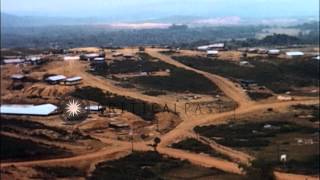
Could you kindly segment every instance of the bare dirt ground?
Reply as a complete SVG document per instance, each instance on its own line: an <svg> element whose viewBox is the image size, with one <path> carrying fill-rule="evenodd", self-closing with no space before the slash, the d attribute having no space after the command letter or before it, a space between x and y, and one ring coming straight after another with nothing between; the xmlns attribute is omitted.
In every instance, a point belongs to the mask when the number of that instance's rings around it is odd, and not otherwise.
<svg viewBox="0 0 320 180"><path fill-rule="evenodd" d="M191 153L186 151L174 149L168 147L171 143L179 139L184 139L188 134L193 133L192 129L196 126L214 123L224 122L234 116L234 112L239 116L259 111L265 110L271 107L274 109L279 109L296 104L319 104L319 98L303 98L292 101L284 102L275 101L265 102L252 102L240 87L236 85L228 79L192 68L175 61L168 56L159 53L157 49L148 49L145 51L152 56L170 64L201 74L210 80L218 86L224 94L239 104L238 108L234 111L211 114L197 115L187 115L183 113L179 114L182 122L172 130L164 134L160 135L161 141L157 150L161 153L173 157L187 160L195 164L207 167L214 167L232 173L243 174L236 163L223 160L199 154ZM121 141L108 138L96 134L94 137L107 144L111 144L111 147L106 147L94 152L90 152L72 157L47 160L39 160L22 162L2 163L1 168L10 171L10 167L14 166L19 167L28 167L38 165L56 165L60 164L81 167L86 167L89 172L94 169L94 165L98 162L105 161L122 157L130 153L131 143L126 141ZM84 85L88 85L112 92L121 95L132 97L143 100L147 102L173 105L171 99L162 98L147 96L135 91L128 91L125 89L117 87L100 77L94 76L86 72L86 63L75 62L65 66L49 69L50 73L63 73L67 75L78 75L83 77ZM148 145L152 141L138 141L134 143L134 149L140 151L145 151L153 149ZM298 175L290 175L282 173L276 173L277 179L312 179L313 177ZM234 156L235 151L229 149L224 151L227 155ZM244 160L249 156L244 154L241 155L237 154ZM183 106L178 106L177 110L183 112ZM128 50L124 52L133 52L132 48ZM9 179L15 176L8 176Z"/></svg>

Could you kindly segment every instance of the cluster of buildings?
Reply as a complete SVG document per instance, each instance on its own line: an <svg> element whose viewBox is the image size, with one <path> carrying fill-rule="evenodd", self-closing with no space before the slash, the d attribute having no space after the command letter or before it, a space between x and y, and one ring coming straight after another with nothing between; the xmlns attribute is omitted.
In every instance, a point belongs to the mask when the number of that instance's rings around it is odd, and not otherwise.
<svg viewBox="0 0 320 180"><path fill-rule="evenodd" d="M1 62L1 64L27 64L38 65L42 64L45 60L40 56L29 56L23 57L11 56L7 56L6 58L5 56Z"/></svg>
<svg viewBox="0 0 320 180"><path fill-rule="evenodd" d="M58 84L69 85L77 85L81 83L82 79L82 77L76 76L67 78L66 76L62 75L52 75L54 76L50 76L45 79L46 82L52 85Z"/></svg>
<svg viewBox="0 0 320 180"><path fill-rule="evenodd" d="M237 49L245 54L242 56L246 57L246 54L249 53L260 54L264 54L272 57L276 57L281 55L283 54L288 58L292 59L295 58L304 57L305 55L305 53L301 51L284 51L279 49L275 49L257 48L239 48L241 49ZM201 51L205 51L207 55L207 57L218 57L219 53L219 51L223 51L227 50L227 49L224 43L214 43L216 44L212 44L200 46L197 47L196 50ZM318 55L312 58L312 59L316 60L320 60L320 56Z"/></svg>
<svg viewBox="0 0 320 180"><path fill-rule="evenodd" d="M196 49L200 51L205 51L207 52L207 56L210 57L217 57L219 52L219 51L223 51L227 49L225 49L225 44L223 43L217 43L213 44L206 45L200 46L199 45Z"/></svg>

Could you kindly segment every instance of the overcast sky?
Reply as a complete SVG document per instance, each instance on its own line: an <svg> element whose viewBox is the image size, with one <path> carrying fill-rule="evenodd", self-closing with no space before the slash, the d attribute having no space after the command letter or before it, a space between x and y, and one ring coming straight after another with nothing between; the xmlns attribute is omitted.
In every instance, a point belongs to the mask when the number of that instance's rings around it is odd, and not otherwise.
<svg viewBox="0 0 320 180"><path fill-rule="evenodd" d="M86 17L110 17L110 16L122 18L128 16L140 18L156 18L177 15L202 16L209 17L228 16L253 17L279 17L318 16L319 10L319 0L1 0L1 12L4 12L19 15L50 16Z"/></svg>

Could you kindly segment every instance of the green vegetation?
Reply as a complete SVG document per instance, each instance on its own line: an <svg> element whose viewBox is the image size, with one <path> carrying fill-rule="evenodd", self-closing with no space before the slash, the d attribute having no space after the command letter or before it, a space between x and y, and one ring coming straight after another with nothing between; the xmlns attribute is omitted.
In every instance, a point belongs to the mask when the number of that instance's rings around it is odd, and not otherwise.
<svg viewBox="0 0 320 180"><path fill-rule="evenodd" d="M248 167L246 166L243 167L245 172L246 172L245 180L251 180L255 179L264 180L274 180L275 178L273 174L274 167L276 164L265 159L256 159L251 162L251 166Z"/></svg>
<svg viewBox="0 0 320 180"><path fill-rule="evenodd" d="M243 147L257 149L268 146L271 142L270 138L275 137L280 134L290 133L294 132L298 132L310 134L317 132L317 129L313 128L299 126L299 125L288 122L282 121L269 121L265 122L261 122L253 123L255 122L233 124L233 123L218 125L204 126L195 128L195 131L203 136L211 138L218 138L217 142L223 145L233 147Z"/></svg>
<svg viewBox="0 0 320 180"><path fill-rule="evenodd" d="M168 94L164 91L150 90L151 91L147 91L143 92L143 94L151 96L157 96L164 95Z"/></svg>
<svg viewBox="0 0 320 180"><path fill-rule="evenodd" d="M213 28L211 27L191 28L179 30L175 29L154 29L132 30L126 30L116 31L111 29L82 25L80 26L59 26L37 27L26 27L22 28L14 27L2 27L2 34L1 43L3 48L24 47L36 48L41 47L50 47L53 42L59 42L59 47L66 48L70 47L93 46L99 47L107 44L111 44L115 47L121 46L144 45L153 45L157 44L164 45L174 45L182 47L192 47L196 44L202 43L205 39L206 42L212 42L223 39L242 38L251 38L255 37L255 34L266 27L260 26L249 26L223 27L217 27Z"/></svg>
<svg viewBox="0 0 320 180"><path fill-rule="evenodd" d="M258 122L254 122L240 121L243 123L231 123L227 124L196 127L195 131L200 134L209 138L213 138L217 142L223 145L239 149L239 150L244 151L256 157L253 166L244 170L249 171L248 176L255 180L264 173L261 172L265 172L268 174L262 175L268 179L271 179L267 172L271 172L274 167L290 173L311 174L319 174L319 158L314 158L319 156L319 147L316 141L318 141L318 128L308 127L289 122L278 120L268 121ZM281 163L279 159L281 154L287 154L287 163ZM279 119L289 119L289 116L279 116ZM300 144L299 141L303 141Z"/></svg>
<svg viewBox="0 0 320 180"><path fill-rule="evenodd" d="M222 180L238 180L242 178L242 177L238 175L228 174L222 171L215 169L209 168L211 169L202 168L197 166L193 166L188 162L162 156L155 152L134 152L128 156L121 159L112 161L99 163L96 167L95 171L91 174L93 175L87 179L94 180L102 180L106 179L119 180L127 179L134 180L152 180L175 179L185 179L189 178L191 179L204 178Z"/></svg>
<svg viewBox="0 0 320 180"><path fill-rule="evenodd" d="M161 176L165 172L170 170L174 168L180 167L184 163L174 159L164 158L159 154L155 152L140 153L136 152L122 159L108 162L99 163L89 179L93 180L104 179L109 179L118 180L130 177L130 179L134 180L147 179L162 179Z"/></svg>
<svg viewBox="0 0 320 180"><path fill-rule="evenodd" d="M102 68L93 73L100 75L104 75L121 73L146 72L152 72L162 70L170 69L170 76L145 76L130 78L126 82L134 84L139 85L144 89L151 91L155 90L162 91L183 92L181 93L187 92L205 94L215 94L219 92L219 88L203 76L191 71L176 67L172 65L165 63L161 61L152 61L153 58L149 55L145 53L139 53L141 60L137 61L129 60L117 61L113 63L106 69Z"/></svg>
<svg viewBox="0 0 320 180"><path fill-rule="evenodd" d="M49 140L68 141L80 140L89 139L93 139L89 136L85 136L80 133L81 132L75 131L71 133L63 129L55 127L45 125L41 123L32 121L22 120L12 118L8 118L4 117L2 118L1 119L1 130L4 131L16 133L23 133L24 129L28 132L29 132L37 130L43 130L53 132L58 136L54 138L53 137L48 135L45 133L41 133L41 131L32 135L37 137L42 138Z"/></svg>
<svg viewBox="0 0 320 180"><path fill-rule="evenodd" d="M250 63L256 67L253 68L240 66L234 63L227 61L218 60L214 61L208 58L196 57L192 57L186 56L184 57L173 57L178 61L189 66L209 72L214 74L218 74L229 78L240 79L253 80L259 84L259 85L263 85L277 93L282 93L290 90L294 87L318 86L319 80L319 68L319 61L303 60L276 60L268 59L267 61L255 60L250 60Z"/></svg>
<svg viewBox="0 0 320 180"><path fill-rule="evenodd" d="M124 59L120 61L115 61L112 63L106 68L102 68L98 69L95 73L99 75L106 75L113 74L126 73L145 72L151 72L168 69L174 67L161 61L152 61L153 58L148 55L149 54L143 53L139 53L139 57L142 59L137 61L133 60L128 60Z"/></svg>
<svg viewBox="0 0 320 180"><path fill-rule="evenodd" d="M177 143L175 143L171 145L173 148L186 150L197 153L204 153L214 157L216 157L230 161L231 159L227 156L218 152L213 149L208 145L204 144L201 142L197 140L192 138L187 138L189 139L186 139Z"/></svg>
<svg viewBox="0 0 320 180"><path fill-rule="evenodd" d="M34 169L41 172L45 174L45 178L48 179L63 178L80 177L85 177L86 175L87 174L83 171L77 168L73 167L65 167L59 166L49 167L35 166Z"/></svg>
<svg viewBox="0 0 320 180"><path fill-rule="evenodd" d="M320 173L319 171L320 167L319 165L320 163L319 154L315 155L311 155L309 156L303 160L298 161L296 160L289 160L286 164L284 168L285 171L292 172L296 172L304 174L318 174Z"/></svg>
<svg viewBox="0 0 320 180"><path fill-rule="evenodd" d="M253 92L249 91L250 92L247 92L248 95L251 99L255 100L259 100L266 99L273 96L273 95L269 93L259 92Z"/></svg>
<svg viewBox="0 0 320 180"><path fill-rule="evenodd" d="M153 76L147 77L145 76L133 78L128 81L130 81L136 84L138 84L148 89L153 89L158 90L175 92L184 93L189 92L193 93L206 94L212 94L210 95L216 94L220 91L219 90L217 86L203 76L193 72L178 68L174 68L176 69L171 69L171 71L170 76Z"/></svg>
<svg viewBox="0 0 320 180"><path fill-rule="evenodd" d="M80 89L75 90L71 95L74 97L87 100L94 101L109 108L116 108L130 112L146 120L150 121L154 119L157 112L162 110L161 107L157 104L153 104L147 103L141 100L132 98L130 97L121 96L114 94L110 92L104 92L100 89L87 86Z"/></svg>
<svg viewBox="0 0 320 180"><path fill-rule="evenodd" d="M11 137L0 134L1 142L1 147L0 159L3 160L32 160L33 158L40 159L49 158L47 157L67 156L72 155L72 153L58 147L46 145L44 144L36 143L30 140L24 140Z"/></svg>
<svg viewBox="0 0 320 180"><path fill-rule="evenodd" d="M320 121L320 116L319 118L320 114L319 108L320 106L318 105L304 105L301 104L297 105L293 105L292 107L293 109L302 111L302 114L307 114L312 115L312 118L310 120L311 122L315 122Z"/></svg>

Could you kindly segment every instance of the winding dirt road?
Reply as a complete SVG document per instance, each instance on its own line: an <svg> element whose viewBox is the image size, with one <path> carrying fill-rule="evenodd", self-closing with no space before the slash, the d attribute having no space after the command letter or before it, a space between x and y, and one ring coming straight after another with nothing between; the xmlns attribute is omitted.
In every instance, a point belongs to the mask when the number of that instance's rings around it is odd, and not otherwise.
<svg viewBox="0 0 320 180"><path fill-rule="evenodd" d="M159 144L158 151L162 154L181 159L187 160L195 164L211 168L217 168L232 173L243 174L243 173L236 163L226 161L201 154L191 153L187 151L179 150L167 147L173 142L185 138L188 134L193 133L193 128L197 126L213 123L224 122L234 116L234 111L220 113L201 115L197 117L193 116L189 116L183 113L179 114L183 121L174 129L167 133L161 136L161 143ZM271 107L275 109L286 107L296 104L318 104L320 99L307 99L285 102L257 103L250 100L250 99L241 88L226 78L208 73L197 69L192 68L180 63L165 55L159 53L157 49L151 49L147 48L146 52L152 56L172 65L192 71L203 75L219 87L224 94L234 100L239 105L235 112L237 115L241 115L265 110ZM129 142L114 141L113 139L114 146L102 149L96 152L81 155L72 157L46 160L39 160L24 162L1 163L1 168L13 165L16 166L25 166L61 164L67 164L74 165L80 162L91 162L103 159L104 160L116 159L117 158L122 157L130 153L131 147ZM149 96L136 92L117 87L104 79L85 72L85 65L75 62L72 66L72 74L76 74L83 77L84 82L88 85L112 92L121 95L140 99L147 102L161 104L170 104L171 102L165 99ZM144 151L151 150L149 146L150 142L137 142L134 146L136 151ZM240 159L247 162L251 157L245 154L237 153L230 148L229 151L225 150L223 151L231 156L240 156ZM277 179L288 179L288 174L276 173ZM110 142L109 140L101 138L99 139L103 142ZM303 178L311 178L307 176L296 176ZM297 177L291 174L290 178Z"/></svg>

